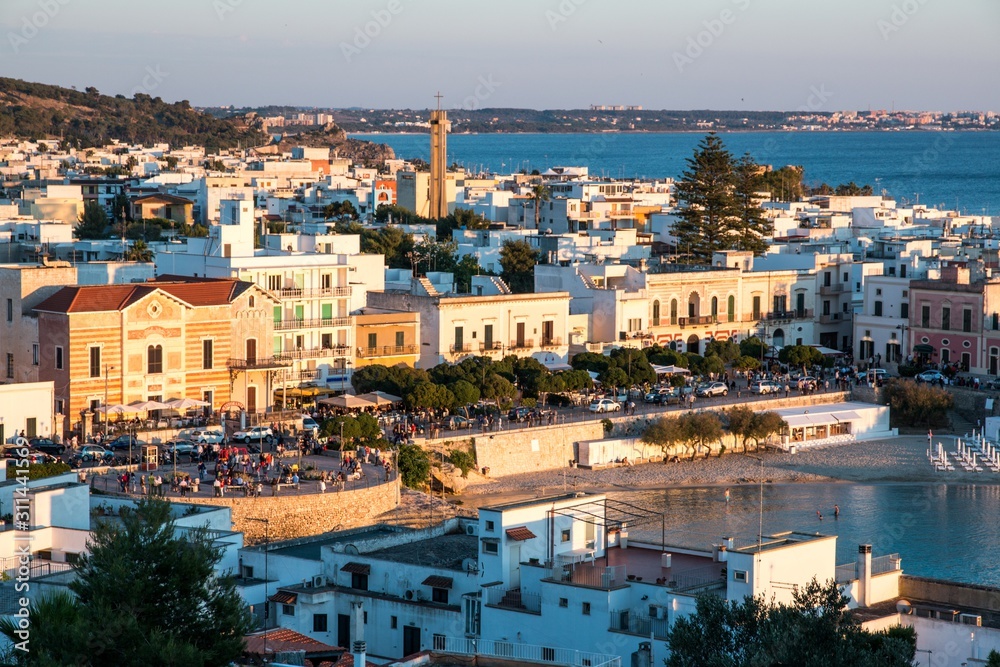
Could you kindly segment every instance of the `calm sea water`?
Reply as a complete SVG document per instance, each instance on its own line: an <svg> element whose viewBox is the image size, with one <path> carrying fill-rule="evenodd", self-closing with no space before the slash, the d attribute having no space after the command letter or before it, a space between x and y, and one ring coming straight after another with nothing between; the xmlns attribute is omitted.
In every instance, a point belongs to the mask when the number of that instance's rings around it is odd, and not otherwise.
<svg viewBox="0 0 1000 667"><path fill-rule="evenodd" d="M764 486L763 519L764 534L792 530L838 535L837 564L855 562L858 544L872 544L875 557L899 552L904 573L1000 587L1000 522L1000 486L977 485L911 484L781 484ZM666 513L666 543L682 546L701 546L719 542L724 536L756 540L760 512L758 485L731 486L731 502L726 505L723 487L690 488L608 494L613 498ZM658 521L655 526L628 528L633 540L641 535L658 543L662 532ZM842 510L839 519L833 517L835 503ZM823 514L823 520L816 518L817 510Z"/></svg>
<svg viewBox="0 0 1000 667"><path fill-rule="evenodd" d="M1000 132L953 132L909 131L901 132L741 132L722 135L728 150L738 156L748 151L758 162L778 167L790 164L804 166L806 183L814 185L824 182L834 185L851 181L884 190L902 204L915 202L961 210L968 214L1000 214ZM703 135L696 133L664 133L660 134L518 134L451 135L448 140L449 160L473 170L483 169L505 173L526 169L543 170L550 166L587 166L595 175L659 178L680 176L686 161ZM425 134L352 135L388 144L402 158L429 159L429 137Z"/></svg>

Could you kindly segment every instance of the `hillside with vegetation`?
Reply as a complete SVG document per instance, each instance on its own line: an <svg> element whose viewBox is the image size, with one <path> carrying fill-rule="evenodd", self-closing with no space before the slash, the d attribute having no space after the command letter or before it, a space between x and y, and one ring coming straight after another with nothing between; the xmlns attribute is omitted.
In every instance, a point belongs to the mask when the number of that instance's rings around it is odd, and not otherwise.
<svg viewBox="0 0 1000 667"><path fill-rule="evenodd" d="M66 146L84 148L103 145L112 140L149 145L157 143L167 143L174 147L189 145L203 145L210 151L242 145L256 145L270 141L268 137L239 118L220 119L192 108L187 100L171 103L164 102L161 98L139 93L130 98L121 95L111 96L100 94L96 88L88 87L84 91L8 78L0 78L0 136L33 139L60 137Z"/></svg>

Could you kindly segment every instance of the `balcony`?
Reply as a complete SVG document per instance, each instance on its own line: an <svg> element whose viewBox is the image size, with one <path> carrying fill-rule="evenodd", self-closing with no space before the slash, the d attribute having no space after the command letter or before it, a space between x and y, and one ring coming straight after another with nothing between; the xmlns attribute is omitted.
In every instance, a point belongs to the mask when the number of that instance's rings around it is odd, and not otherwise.
<svg viewBox="0 0 1000 667"><path fill-rule="evenodd" d="M830 285L824 285L819 288L819 293L822 295L835 295L850 291L850 285L846 283L834 283Z"/></svg>
<svg viewBox="0 0 1000 667"><path fill-rule="evenodd" d="M819 320L820 324L840 324L846 322L850 322L852 319L852 313L848 312L836 312L834 313L824 314L820 315Z"/></svg>
<svg viewBox="0 0 1000 667"><path fill-rule="evenodd" d="M291 361L287 361L276 357L245 359L231 358L227 359L227 368L234 371L281 369L291 366Z"/></svg>
<svg viewBox="0 0 1000 667"><path fill-rule="evenodd" d="M352 295L352 288L348 286L346 287L310 288L284 288L272 291L281 299L300 299L332 296L337 297L347 297Z"/></svg>
<svg viewBox="0 0 1000 667"><path fill-rule="evenodd" d="M481 663L499 664L514 663L534 663L556 665L567 667L621 667L621 660L619 656L581 651L573 649L526 644L520 642L465 638L457 638L435 635L433 639L432 651L467 656L472 659L457 661L463 664L475 664L477 658L487 657L501 659L488 661L480 660Z"/></svg>
<svg viewBox="0 0 1000 667"><path fill-rule="evenodd" d="M557 337L543 338L541 344L542 349L549 348L553 348L558 347L562 345L562 339Z"/></svg>
<svg viewBox="0 0 1000 667"><path fill-rule="evenodd" d="M326 358L331 357L347 357L351 356L351 348L345 345L337 345L332 347L288 350L275 354L275 358L285 361Z"/></svg>
<svg viewBox="0 0 1000 667"><path fill-rule="evenodd" d="M463 343L461 344L453 344L449 346L449 352L454 354L471 353L473 350L473 343Z"/></svg>
<svg viewBox="0 0 1000 667"><path fill-rule="evenodd" d="M624 565L604 567L592 564L586 565L569 565L557 564L553 571L553 575L550 581L577 586L609 590L625 586L627 581L626 569Z"/></svg>
<svg viewBox="0 0 1000 667"><path fill-rule="evenodd" d="M480 343L479 348L480 352L488 354L495 352L503 352L504 348L503 344L499 342L495 341L490 341L488 342Z"/></svg>
<svg viewBox="0 0 1000 667"><path fill-rule="evenodd" d="M359 347L356 355L360 358L369 358L416 354L417 350L417 345L403 345L401 346L387 346L365 347Z"/></svg>
<svg viewBox="0 0 1000 667"><path fill-rule="evenodd" d="M770 322L789 321L796 319L812 319L813 313L812 309L802 309L798 310L792 310L778 311L762 314L761 321L765 320Z"/></svg>
<svg viewBox="0 0 1000 667"><path fill-rule="evenodd" d="M627 633L644 637L652 636L656 639L665 640L669 631L669 621L666 615L666 608L656 605L649 605L650 612L656 612L658 616L639 614L635 609L615 610L610 611L610 631Z"/></svg>
<svg viewBox="0 0 1000 667"><path fill-rule="evenodd" d="M295 319L274 321L274 331L284 331L302 329L308 329L338 327L346 327L351 325L351 317L339 317L335 318L313 319Z"/></svg>
<svg viewBox="0 0 1000 667"><path fill-rule="evenodd" d="M709 315L704 316L684 317L678 318L678 325L682 328L689 326L699 326L715 324L717 321L717 316Z"/></svg>
<svg viewBox="0 0 1000 667"><path fill-rule="evenodd" d="M509 348L512 351L517 350L534 349L534 339L524 339L519 341L511 341Z"/></svg>
<svg viewBox="0 0 1000 667"><path fill-rule="evenodd" d="M508 589L504 588L494 587L486 589L486 606L493 607L526 613L541 614L541 594L524 592L519 588Z"/></svg>

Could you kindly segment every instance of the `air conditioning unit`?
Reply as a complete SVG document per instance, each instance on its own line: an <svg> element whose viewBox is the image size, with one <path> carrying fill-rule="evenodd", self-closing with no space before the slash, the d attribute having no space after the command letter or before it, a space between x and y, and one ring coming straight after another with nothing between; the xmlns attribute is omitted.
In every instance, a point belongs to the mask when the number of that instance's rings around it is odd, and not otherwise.
<svg viewBox="0 0 1000 667"><path fill-rule="evenodd" d="M325 575L315 575L312 579L312 586L316 588L323 587L327 586L327 579Z"/></svg>
<svg viewBox="0 0 1000 667"><path fill-rule="evenodd" d="M968 613L961 613L959 616L959 622L967 625L982 626L982 617L979 615Z"/></svg>
<svg viewBox="0 0 1000 667"><path fill-rule="evenodd" d="M423 591L419 589L415 591L416 599L418 601L423 601L425 598Z"/></svg>
<svg viewBox="0 0 1000 667"><path fill-rule="evenodd" d="M409 600L413 600L415 596L413 590L406 590L404 594L404 599Z"/></svg>
<svg viewBox="0 0 1000 667"><path fill-rule="evenodd" d="M479 524L468 524L466 527L466 531L467 535L472 536L479 536Z"/></svg>

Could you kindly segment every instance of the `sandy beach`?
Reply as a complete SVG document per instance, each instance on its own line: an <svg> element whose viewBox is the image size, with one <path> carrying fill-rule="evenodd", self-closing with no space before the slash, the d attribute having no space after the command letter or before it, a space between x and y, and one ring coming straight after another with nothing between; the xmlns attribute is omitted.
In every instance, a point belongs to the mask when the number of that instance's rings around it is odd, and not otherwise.
<svg viewBox="0 0 1000 667"><path fill-rule="evenodd" d="M499 502L571 491L607 492L653 488L689 486L757 484L760 477L761 465L759 461L739 453L730 453L719 457L674 463L658 463L596 470L571 469L516 475L495 479L480 479L471 483L459 498L465 507L477 507ZM989 472L936 472L926 457L927 438L922 436L902 436L892 439L854 443L803 450L795 454L776 452L749 453L764 460L763 475L766 483L795 483L814 482L837 483L922 482L1000 484L1000 474ZM955 436L934 437L935 446L940 441L949 452L955 448Z"/></svg>

